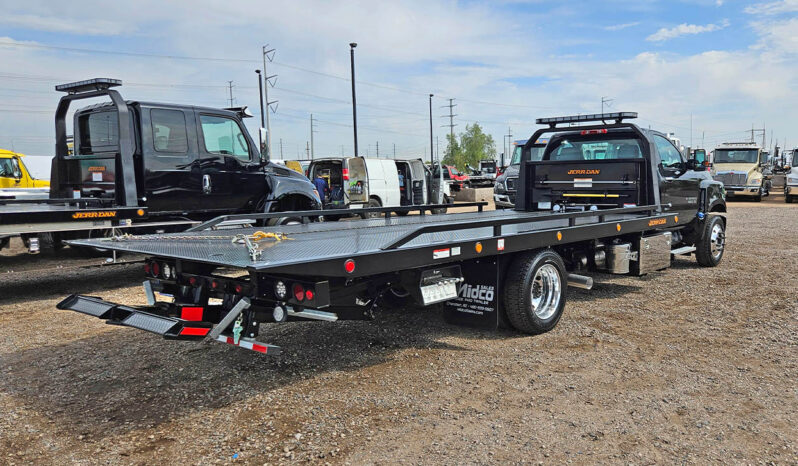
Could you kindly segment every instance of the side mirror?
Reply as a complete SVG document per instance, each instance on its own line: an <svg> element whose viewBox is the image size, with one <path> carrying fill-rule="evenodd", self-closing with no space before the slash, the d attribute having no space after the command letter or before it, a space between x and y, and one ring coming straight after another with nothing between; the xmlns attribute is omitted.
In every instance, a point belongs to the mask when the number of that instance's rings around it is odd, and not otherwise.
<svg viewBox="0 0 798 466"><path fill-rule="evenodd" d="M22 176L21 168L20 167L19 160L16 156L12 160L12 175L18 183L21 180Z"/></svg>
<svg viewBox="0 0 798 466"><path fill-rule="evenodd" d="M269 161L270 155L268 152L268 131L264 128L259 128L260 140L262 144L260 148L260 157L261 163L265 163Z"/></svg>
<svg viewBox="0 0 798 466"><path fill-rule="evenodd" d="M701 171L705 169L705 168L704 164L693 158L687 160L686 166L687 170L696 171Z"/></svg>

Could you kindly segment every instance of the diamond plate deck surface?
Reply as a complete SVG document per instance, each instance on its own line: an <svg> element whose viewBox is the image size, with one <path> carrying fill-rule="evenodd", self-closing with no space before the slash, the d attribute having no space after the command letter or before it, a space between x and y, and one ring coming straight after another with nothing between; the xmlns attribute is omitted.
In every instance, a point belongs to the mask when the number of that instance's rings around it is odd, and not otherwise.
<svg viewBox="0 0 798 466"><path fill-rule="evenodd" d="M152 235L115 240L111 239L77 240L69 243L139 253L162 257L169 257L228 266L263 270L282 265L298 263L311 263L315 261L375 253L417 229L430 225L456 225L464 222L522 218L529 219L529 222L502 226L502 236L531 231L567 227L568 219L546 220L550 212L521 212L506 210L435 215L382 218L365 220L319 223L275 227L226 229L196 232ZM423 234L404 245L400 249L444 245L452 243L493 237L492 226L482 227ZM258 243L263 250L258 260L252 261L245 246L241 244L232 244L231 239L238 234L250 234L259 231L281 232L291 239L281 241L263 240ZM640 218L639 214L608 216L607 222L628 218ZM577 225L595 222L595 217L577 218ZM226 239L203 239L203 237L224 236Z"/></svg>

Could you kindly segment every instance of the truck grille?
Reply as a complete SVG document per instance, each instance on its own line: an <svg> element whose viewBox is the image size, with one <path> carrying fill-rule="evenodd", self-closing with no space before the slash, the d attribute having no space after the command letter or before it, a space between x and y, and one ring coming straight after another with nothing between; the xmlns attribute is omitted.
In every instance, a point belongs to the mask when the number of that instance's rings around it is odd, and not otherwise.
<svg viewBox="0 0 798 466"><path fill-rule="evenodd" d="M717 174L713 177L715 181L718 181L730 186L741 186L746 184L747 178L746 174L728 173L720 173L722 174Z"/></svg>
<svg viewBox="0 0 798 466"><path fill-rule="evenodd" d="M517 176L512 178L507 178L506 181L506 185L507 191L516 191L516 185L518 180Z"/></svg>

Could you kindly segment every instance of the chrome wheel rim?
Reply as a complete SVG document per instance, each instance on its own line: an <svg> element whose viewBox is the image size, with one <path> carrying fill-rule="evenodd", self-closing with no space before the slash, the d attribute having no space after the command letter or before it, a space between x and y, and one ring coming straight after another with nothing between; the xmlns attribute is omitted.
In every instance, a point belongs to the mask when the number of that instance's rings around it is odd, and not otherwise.
<svg viewBox="0 0 798 466"><path fill-rule="evenodd" d="M711 251L712 256L715 260L719 260L723 253L724 246L725 242L725 235L722 226L719 224L715 224L712 229L710 237Z"/></svg>
<svg viewBox="0 0 798 466"><path fill-rule="evenodd" d="M543 264L536 272L532 284L530 300L532 311L536 317L542 320L550 319L555 313L559 306L561 295L562 282L559 271L553 264Z"/></svg>

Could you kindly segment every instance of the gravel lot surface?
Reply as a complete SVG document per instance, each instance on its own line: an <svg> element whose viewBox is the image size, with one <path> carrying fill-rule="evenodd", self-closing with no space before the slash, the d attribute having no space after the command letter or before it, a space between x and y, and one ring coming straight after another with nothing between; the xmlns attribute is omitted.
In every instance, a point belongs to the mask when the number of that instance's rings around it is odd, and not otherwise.
<svg viewBox="0 0 798 466"><path fill-rule="evenodd" d="M55 270L61 261L55 257L0 256L0 270L17 270L2 277L0 303L0 464L152 464L160 462L193 464L240 463L413 463L436 464L483 463L798 463L798 293L798 206L775 196L762 203L730 202L728 245L722 264L716 269L699 268L692 257L677 260L671 270L639 278L597 275L594 291L569 290L569 304L556 330L534 338L507 331L485 332L446 326L437 310L415 309L382 313L372 322L294 323L271 327L265 340L283 347L284 355L271 358L219 344L169 342L137 330L114 327L77 313L54 310L56 302L73 291L129 303L142 303L140 265ZM98 259L73 259L67 265L99 263Z"/></svg>

